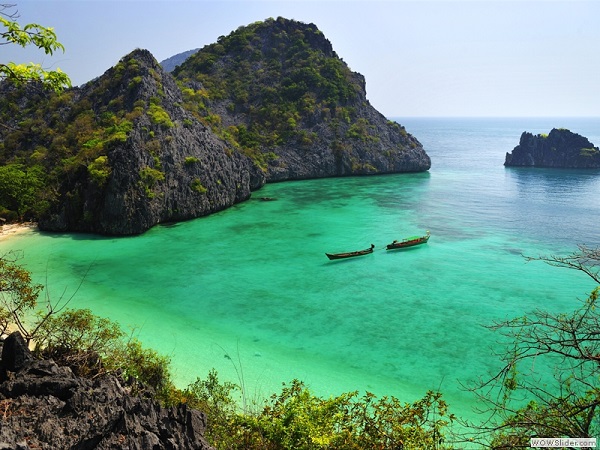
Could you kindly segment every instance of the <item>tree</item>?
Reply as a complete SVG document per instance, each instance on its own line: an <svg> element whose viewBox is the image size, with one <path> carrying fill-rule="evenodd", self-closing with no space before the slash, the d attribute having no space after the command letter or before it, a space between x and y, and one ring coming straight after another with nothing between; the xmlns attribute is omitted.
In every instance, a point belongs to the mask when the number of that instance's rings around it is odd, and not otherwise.
<svg viewBox="0 0 600 450"><path fill-rule="evenodd" d="M493 448L529 448L531 437L557 437L582 438L600 436L600 316L598 312L600 286L594 289L575 311L568 313L553 313L538 309L530 315L496 323L489 327L509 340L501 355L503 364L501 370L489 379L480 380L473 390L485 404L490 419L484 424L477 427L479 437ZM551 256L527 257L527 261L540 260L554 266L582 271L600 285L600 250L579 246L579 250L566 257Z"/></svg>
<svg viewBox="0 0 600 450"><path fill-rule="evenodd" d="M25 322L25 318L29 313L33 311L36 305L38 296L43 286L32 282L30 273L17 264L16 261L22 256L18 253L10 253L0 258L0 334L4 334L9 328L9 326L14 326L19 330L26 340L30 340L32 336Z"/></svg>
<svg viewBox="0 0 600 450"><path fill-rule="evenodd" d="M15 21L19 16L17 11L11 11L15 4L0 4L0 23L4 29L0 34L0 46L14 44L24 47L32 45L44 51L46 55L52 55L59 50L64 52L64 47L58 40L53 28L45 27L33 23L22 26ZM45 87L59 92L66 87L70 87L71 83L69 77L59 69L53 70L46 70L39 64L32 63L26 64L16 64L12 62L0 63L0 80L7 80L17 85L21 85L32 82L39 82Z"/></svg>
<svg viewBox="0 0 600 450"><path fill-rule="evenodd" d="M0 212L5 208L16 213L18 220L24 220L26 215L35 216L41 212L44 207L39 195L44 186L44 171L40 166L36 166L28 168L20 164L7 164L4 166L0 166Z"/></svg>
<svg viewBox="0 0 600 450"><path fill-rule="evenodd" d="M80 288L80 284L73 295L66 297L64 293L55 301L51 301L50 295L46 289L45 308L39 308L38 300L44 286L33 282L30 272L23 268L18 262L23 257L23 253L19 251L12 251L0 257L0 335L8 331L11 327L19 331L28 344L33 341L40 342L45 339L38 334L48 320L62 312Z"/></svg>

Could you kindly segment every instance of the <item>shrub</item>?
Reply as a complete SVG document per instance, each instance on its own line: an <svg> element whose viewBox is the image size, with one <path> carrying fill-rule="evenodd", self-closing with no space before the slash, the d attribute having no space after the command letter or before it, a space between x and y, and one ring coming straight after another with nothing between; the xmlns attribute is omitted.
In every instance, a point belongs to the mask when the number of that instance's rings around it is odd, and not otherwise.
<svg viewBox="0 0 600 450"><path fill-rule="evenodd" d="M118 324L107 319L94 316L90 310L86 309L67 310L61 314L49 316L41 325L35 337L37 346L36 350L41 356L54 359L57 364L69 366L77 375L88 376L99 374L103 370L101 360L109 361L113 358L116 350L119 346L119 339L124 335Z"/></svg>
<svg viewBox="0 0 600 450"><path fill-rule="evenodd" d="M201 161L196 157L190 156L189 156L187 158L186 156L184 163L187 166L191 166Z"/></svg>
<svg viewBox="0 0 600 450"><path fill-rule="evenodd" d="M111 172L111 169L108 163L108 157L104 155L95 159L92 163L88 165L88 172L93 182L100 186L104 186Z"/></svg>
<svg viewBox="0 0 600 450"><path fill-rule="evenodd" d="M148 110L148 114L152 122L153 123L167 129L172 128L174 124L169 115L162 107L157 104L151 104Z"/></svg>
<svg viewBox="0 0 600 450"><path fill-rule="evenodd" d="M202 182L198 179L197 178L192 181L191 186L190 186L192 190L201 194L205 194L207 192L207 188L203 186Z"/></svg>
<svg viewBox="0 0 600 450"><path fill-rule="evenodd" d="M148 198L153 198L155 194L154 195L153 189L157 183L165 179L165 174L159 170L149 167L145 167L140 170L140 183L142 187L143 187Z"/></svg>
<svg viewBox="0 0 600 450"><path fill-rule="evenodd" d="M143 391L145 386L151 387L160 398L164 398L171 385L170 371L169 370L170 359L151 349L144 349L140 341L133 339L123 345L119 346L113 354L111 359L107 363L109 367L115 370L120 369L125 379L134 379L143 385L137 388Z"/></svg>
<svg viewBox="0 0 600 450"><path fill-rule="evenodd" d="M140 172L140 176L144 184L149 187L153 187L156 183L165 179L164 173L156 169L149 167L144 167Z"/></svg>
<svg viewBox="0 0 600 450"><path fill-rule="evenodd" d="M326 399L315 396L298 380L293 380L290 386L284 386L281 394L272 396L260 414L253 416L238 416L230 433L236 437L237 444L227 448L246 449L272 448L277 449L387 449L442 449L443 429L455 418L447 411L447 405L439 393L429 391L422 399L412 403L402 403L394 397L383 397L379 399L369 392L359 399L357 392L345 393L339 396Z"/></svg>

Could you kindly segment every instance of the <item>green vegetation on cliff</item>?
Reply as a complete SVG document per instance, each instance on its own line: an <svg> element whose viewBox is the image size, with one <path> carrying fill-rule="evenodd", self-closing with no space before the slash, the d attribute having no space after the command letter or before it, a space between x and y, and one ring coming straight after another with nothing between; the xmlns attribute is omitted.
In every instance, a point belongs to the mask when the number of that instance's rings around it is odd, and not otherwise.
<svg viewBox="0 0 600 450"><path fill-rule="evenodd" d="M309 128L325 123L336 134L340 121L348 125L357 119L357 103L363 103L364 81L360 75L353 73L343 61L337 57L329 42L315 25L291 21L280 17L242 27L197 52L176 69L174 74L181 84L186 107L234 142L246 153L262 165L260 148L264 151L293 141L297 145L307 147L315 142L316 136ZM368 119L362 118L348 133L340 129L338 138L377 139L375 135L370 133Z"/></svg>
<svg viewBox="0 0 600 450"><path fill-rule="evenodd" d="M126 142L138 118L146 114L157 129L174 127L173 121L162 107L160 98L152 97L149 102L137 98L135 91L141 79L139 63L131 56L121 61L104 76L82 88L55 93L37 89L34 84L16 88L8 85L2 86L3 99L0 103L0 123L8 124L7 128L0 130L0 169L4 174L0 187L0 214L11 220L37 219L46 212L49 206L57 200L65 179L79 181L71 185L72 191L62 192L65 196L80 197L82 185L102 190L112 172L109 154L112 148ZM149 143L154 131L148 128Z"/></svg>

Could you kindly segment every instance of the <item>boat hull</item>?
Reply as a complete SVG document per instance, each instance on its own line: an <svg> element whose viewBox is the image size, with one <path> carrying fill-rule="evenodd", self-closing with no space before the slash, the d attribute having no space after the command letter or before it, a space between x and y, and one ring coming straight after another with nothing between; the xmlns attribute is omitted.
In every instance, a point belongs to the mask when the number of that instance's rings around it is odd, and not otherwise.
<svg viewBox="0 0 600 450"><path fill-rule="evenodd" d="M374 246L375 245L371 244L371 247L368 249L358 251L339 253L326 253L326 255L330 260L334 260L350 258L369 254L373 252Z"/></svg>
<svg viewBox="0 0 600 450"><path fill-rule="evenodd" d="M401 241L395 241L385 247L388 250L392 250L406 248L424 244L428 242L430 236L429 233L427 235L420 237L412 238L408 238Z"/></svg>

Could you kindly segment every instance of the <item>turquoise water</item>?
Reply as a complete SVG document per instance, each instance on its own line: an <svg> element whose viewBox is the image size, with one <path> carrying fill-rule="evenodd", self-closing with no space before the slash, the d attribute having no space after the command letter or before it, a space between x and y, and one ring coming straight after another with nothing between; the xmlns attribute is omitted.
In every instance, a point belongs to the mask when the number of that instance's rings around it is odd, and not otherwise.
<svg viewBox="0 0 600 450"><path fill-rule="evenodd" d="M70 297L84 279L69 306L90 308L97 314L115 319L146 344L171 357L176 380L183 386L215 367L222 379L244 384L248 400L266 397L294 378L305 381L317 394L327 396L355 390L393 396L409 401L422 397L427 389L442 389L454 413L469 416L474 400L459 385L498 367L493 351L499 338L482 326L540 308L571 311L595 286L583 274L525 260L521 255L568 254L579 244L600 245L600 171L573 171L503 168L504 154L518 144L521 132L548 133L552 127L567 127L600 144L600 129L598 120L514 119L399 119L424 145L433 160L429 173L288 182L265 186L255 197L275 197L276 201L251 200L209 217L170 226L159 226L136 238L122 238L28 233L0 242L0 251L23 249L26 264L38 281L48 285L51 298ZM385 243L431 230L429 244L405 250L385 252ZM366 249L372 242L376 247L373 254L348 260L329 261L324 253Z"/></svg>

